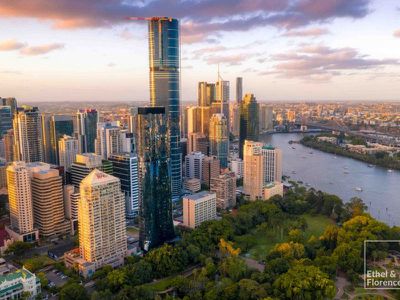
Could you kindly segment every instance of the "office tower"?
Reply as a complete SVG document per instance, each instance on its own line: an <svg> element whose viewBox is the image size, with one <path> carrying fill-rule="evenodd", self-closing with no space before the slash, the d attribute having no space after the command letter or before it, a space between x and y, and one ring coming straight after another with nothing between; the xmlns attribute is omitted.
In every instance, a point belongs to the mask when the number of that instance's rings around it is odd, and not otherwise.
<svg viewBox="0 0 400 300"><path fill-rule="evenodd" d="M7 174L6 170L7 168L7 164L5 160L0 159L0 190L7 187Z"/></svg>
<svg viewBox="0 0 400 300"><path fill-rule="evenodd" d="M135 147L135 140L134 133L132 133L127 130L120 130L120 134L119 141L120 145L119 146L119 152L124 153L134 153L136 152Z"/></svg>
<svg viewBox="0 0 400 300"><path fill-rule="evenodd" d="M113 166L113 176L114 176L120 179L121 189L124 194L125 198L125 202L126 218L133 218L138 215L139 211L139 205L138 166L138 159L136 154L130 153L123 153L121 154L112 154L109 158Z"/></svg>
<svg viewBox="0 0 400 300"><path fill-rule="evenodd" d="M216 193L217 207L221 209L228 209L234 207L236 204L236 176L234 172L229 172L229 171L211 179L210 192Z"/></svg>
<svg viewBox="0 0 400 300"><path fill-rule="evenodd" d="M63 137L59 139L58 143L59 155L59 165L64 167L67 172L71 168L72 164L75 160L77 154L79 154L79 143L77 139L67 135L64 135Z"/></svg>
<svg viewBox="0 0 400 300"><path fill-rule="evenodd" d="M122 152L121 149L121 143L120 139L121 137L120 132L120 128L116 122L108 123L104 123L102 122L97 124L97 135L95 143L95 151L97 155L100 155L103 159L107 159L110 155Z"/></svg>
<svg viewBox="0 0 400 300"><path fill-rule="evenodd" d="M25 106L22 108L18 108L18 111L13 121L14 134L15 142L15 159L20 161L31 162L43 161L43 149L42 140L41 119L38 108L34 107Z"/></svg>
<svg viewBox="0 0 400 300"><path fill-rule="evenodd" d="M239 157L243 159L243 147L246 140L254 141L258 141L259 137L259 117L258 104L253 94L246 94L241 104L240 109L240 125L239 148Z"/></svg>
<svg viewBox="0 0 400 300"><path fill-rule="evenodd" d="M188 195L183 197L183 225L187 227L194 228L198 227L202 222L213 220L217 218L216 211L216 194L208 191L203 191L192 195Z"/></svg>
<svg viewBox="0 0 400 300"><path fill-rule="evenodd" d="M120 183L119 179L96 169L91 172L87 177L83 179L80 188L80 197L78 207L79 241L80 257L90 265L94 266L95 270L103 266L108 265L115 267L123 265L127 251L124 196L120 189Z"/></svg>
<svg viewBox="0 0 400 300"><path fill-rule="evenodd" d="M51 169L49 164L41 163L31 163L27 165L31 178L32 204L33 208L34 224L38 228L40 236L45 238L57 235L67 234L70 230L69 222L65 219L63 195L63 180L57 169Z"/></svg>
<svg viewBox="0 0 400 300"><path fill-rule="evenodd" d="M200 191L201 189L201 180L196 178L191 178L193 179L185 179L184 184L184 188L188 191L192 193L196 193Z"/></svg>
<svg viewBox="0 0 400 300"><path fill-rule="evenodd" d="M243 98L243 81L242 77L237 77L236 80L236 103L239 104L240 104Z"/></svg>
<svg viewBox="0 0 400 300"><path fill-rule="evenodd" d="M188 132L187 133L188 129L188 107L185 107L185 105L181 111L180 116L180 122L181 126L180 127L181 133L181 137L183 138L187 138Z"/></svg>
<svg viewBox="0 0 400 300"><path fill-rule="evenodd" d="M230 132L236 137L240 136L239 135L240 129L240 105L236 103L230 103L229 109L230 123Z"/></svg>
<svg viewBox="0 0 400 300"><path fill-rule="evenodd" d="M138 126L137 149L139 164L139 203L140 247L146 251L161 244L166 241L174 237L174 231L172 217L171 186L169 173L169 149L167 125L164 107L138 107Z"/></svg>
<svg viewBox="0 0 400 300"><path fill-rule="evenodd" d="M10 106L0 106L0 138L10 129L12 128L12 118L13 116L12 111Z"/></svg>
<svg viewBox="0 0 400 300"><path fill-rule="evenodd" d="M81 153L95 153L95 142L97 131L97 124L99 119L98 112L94 109L87 109L83 110L79 110L77 113L77 129L79 140Z"/></svg>
<svg viewBox="0 0 400 300"><path fill-rule="evenodd" d="M49 163L51 163L52 159L52 155L51 134L51 129L50 131L51 125L51 114L46 113L42 113L41 116L41 129L42 139L43 157L43 161Z"/></svg>
<svg viewBox="0 0 400 300"><path fill-rule="evenodd" d="M13 115L17 112L17 102L15 98L9 97L11 98L0 98L0 105L3 106L9 106Z"/></svg>
<svg viewBox="0 0 400 300"><path fill-rule="evenodd" d="M71 183L77 188L79 188L81 181L87 176L95 169L99 169L104 171L103 161L101 156L97 155L93 153L85 153L81 154L77 154L75 160L71 166Z"/></svg>
<svg viewBox="0 0 400 300"><path fill-rule="evenodd" d="M274 148L274 147L266 145L262 147L262 153L265 160L265 170L264 181L265 183L272 182L281 182L282 178L282 152L280 149Z"/></svg>
<svg viewBox="0 0 400 300"><path fill-rule="evenodd" d="M4 139L2 138L0 138L0 160L3 159L5 159L5 150Z"/></svg>
<svg viewBox="0 0 400 300"><path fill-rule="evenodd" d="M172 18L156 17L149 20L149 42L150 74L150 100L151 106L158 107L165 107L168 124L170 148L169 146L171 171L171 189L173 201L179 200L181 192L182 178L182 159L180 149L180 129L179 124L180 114L179 110L180 104L180 85L180 53L179 24L178 20Z"/></svg>
<svg viewBox="0 0 400 300"><path fill-rule="evenodd" d="M187 114L188 118L187 123L188 121L188 131L187 129L188 134L201 132L201 111L200 107L196 106L192 107L189 107L187 110Z"/></svg>
<svg viewBox="0 0 400 300"><path fill-rule="evenodd" d="M229 102L230 98L230 85L229 81L218 80L216 84L216 100L218 100L224 102Z"/></svg>
<svg viewBox="0 0 400 300"><path fill-rule="evenodd" d="M14 161L14 150L15 146L14 141L15 143L14 133L13 129L10 129L4 134L3 139L4 145L5 159L7 162L11 162Z"/></svg>
<svg viewBox="0 0 400 300"><path fill-rule="evenodd" d="M136 133L137 115L137 107L133 107L129 109L129 114L128 127L128 131L131 133Z"/></svg>
<svg viewBox="0 0 400 300"><path fill-rule="evenodd" d="M218 158L214 156L210 156L212 157L206 157L203 159L202 174L202 183L209 187L211 182L211 179L218 176L220 173L220 162Z"/></svg>
<svg viewBox="0 0 400 300"><path fill-rule="evenodd" d="M243 160L239 158L235 158L237 159L232 159L230 162L230 170L235 173L237 179L239 179L243 177Z"/></svg>
<svg viewBox="0 0 400 300"><path fill-rule="evenodd" d="M216 156L219 160L222 168L226 168L228 164L229 140L228 126L226 117L222 114L214 114L210 120L209 138L210 146L210 155Z"/></svg>
<svg viewBox="0 0 400 300"><path fill-rule="evenodd" d="M259 109L259 129L265 131L269 131L273 130L273 111L272 107L264 104L260 104Z"/></svg>
<svg viewBox="0 0 400 300"><path fill-rule="evenodd" d="M31 242L38 239L38 231L34 229L33 209L30 176L26 163L21 161L13 163L7 167L7 182L9 198L10 226L6 229L10 236L17 240L27 242Z"/></svg>
<svg viewBox="0 0 400 300"><path fill-rule="evenodd" d="M181 148L182 158L183 156L183 161L186 156L188 152L187 153L188 145L188 140L186 138L182 138L180 142Z"/></svg>
<svg viewBox="0 0 400 300"><path fill-rule="evenodd" d="M198 106L203 107L209 106L215 101L216 93L215 83L200 82L198 84Z"/></svg>
<svg viewBox="0 0 400 300"><path fill-rule="evenodd" d="M248 141L246 139L244 147L244 173L243 177L244 191L245 194L250 195L250 200L263 199L264 194L264 190L270 183L280 183L282 175L282 153L280 149L273 148L273 147L264 145L263 143Z"/></svg>
<svg viewBox="0 0 400 300"><path fill-rule="evenodd" d="M76 230L78 230L78 204L80 196L79 191L72 185L65 185L63 190L64 196L64 211L66 219L69 220L70 224L71 235L75 234Z"/></svg>
<svg viewBox="0 0 400 300"><path fill-rule="evenodd" d="M72 116L64 115L53 115L50 119L50 163L58 165L60 164L59 159L59 140L65 135L70 136L74 135L73 120Z"/></svg>
<svg viewBox="0 0 400 300"><path fill-rule="evenodd" d="M187 151L188 153L195 152L200 152L206 155L210 154L209 153L209 141L208 139L204 134L200 133L192 133L188 135L187 147Z"/></svg>
<svg viewBox="0 0 400 300"><path fill-rule="evenodd" d="M202 178L202 170L203 160L205 156L203 153L199 152L193 152L188 154L185 158L185 177L190 179L195 178L199 179L200 181Z"/></svg>

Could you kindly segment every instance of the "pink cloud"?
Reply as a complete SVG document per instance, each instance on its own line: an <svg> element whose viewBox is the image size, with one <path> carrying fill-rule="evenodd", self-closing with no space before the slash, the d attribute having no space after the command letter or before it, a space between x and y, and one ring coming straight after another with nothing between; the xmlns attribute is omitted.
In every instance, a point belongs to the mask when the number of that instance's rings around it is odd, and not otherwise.
<svg viewBox="0 0 400 300"><path fill-rule="evenodd" d="M7 40L0 42L0 51L9 51L18 50L26 46L26 44L24 43L18 42L15 40Z"/></svg>
<svg viewBox="0 0 400 300"><path fill-rule="evenodd" d="M322 28L308 28L310 29L298 30L290 30L284 33L283 36L290 37L316 37L328 34L330 33L329 30Z"/></svg>
<svg viewBox="0 0 400 300"><path fill-rule="evenodd" d="M53 44L49 44L37 46L31 46L22 48L20 51L21 54L26 55L32 56L46 54L52 51L64 48L64 44L54 43Z"/></svg>
<svg viewBox="0 0 400 300"><path fill-rule="evenodd" d="M394 37L400 38L400 29L396 30L393 34Z"/></svg>

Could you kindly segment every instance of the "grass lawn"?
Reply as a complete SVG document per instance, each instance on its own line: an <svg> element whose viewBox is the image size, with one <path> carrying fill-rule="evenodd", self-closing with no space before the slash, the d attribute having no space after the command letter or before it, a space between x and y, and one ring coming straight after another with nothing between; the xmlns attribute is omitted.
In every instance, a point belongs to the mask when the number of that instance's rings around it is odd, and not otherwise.
<svg viewBox="0 0 400 300"><path fill-rule="evenodd" d="M243 236L235 238L236 245L242 249L242 253L246 256L259 260L263 259L268 252L278 243L282 243L287 241L287 236L282 229L267 229L263 230L253 230L250 234ZM305 233L306 240L313 235L317 237L321 235L328 224L334 224L328 217L321 215L303 215L307 222L308 226ZM246 253L243 249L246 249L245 243L246 238L250 239L255 240L255 245L251 247Z"/></svg>
<svg viewBox="0 0 400 300"><path fill-rule="evenodd" d="M145 284L145 285L155 292L160 292L165 290L169 288L171 285L176 276L172 276L170 277L164 278L156 282L150 283Z"/></svg>

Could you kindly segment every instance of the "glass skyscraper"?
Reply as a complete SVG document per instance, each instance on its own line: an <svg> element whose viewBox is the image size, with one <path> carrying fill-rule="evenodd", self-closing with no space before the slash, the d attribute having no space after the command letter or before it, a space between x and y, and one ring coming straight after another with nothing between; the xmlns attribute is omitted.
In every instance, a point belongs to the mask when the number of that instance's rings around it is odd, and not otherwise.
<svg viewBox="0 0 400 300"><path fill-rule="evenodd" d="M240 123L239 146L239 157L243 159L243 149L245 141L246 140L254 141L258 141L259 137L259 107L256 99L253 94L246 94L244 98L240 104Z"/></svg>
<svg viewBox="0 0 400 300"><path fill-rule="evenodd" d="M79 110L77 114L77 124L79 140L81 151L83 153L95 153L95 141L97 133L98 113L95 109L86 109L84 110Z"/></svg>
<svg viewBox="0 0 400 300"><path fill-rule="evenodd" d="M157 246L174 237L172 214L171 187L170 174L169 151L169 144L167 128L167 123L164 107L138 107L137 130L137 145L139 180L139 217L140 231L139 240L141 248L147 251L152 248Z"/></svg>
<svg viewBox="0 0 400 300"><path fill-rule="evenodd" d="M154 17L149 20L149 37L150 81L150 100L151 106L165 107L168 124L170 151L171 175L171 185L172 199L175 201L179 199L181 193L182 177L179 119L180 119L180 51L179 28L179 20L165 17Z"/></svg>
<svg viewBox="0 0 400 300"><path fill-rule="evenodd" d="M228 168L229 140L229 136L227 119L223 114L219 113L217 114L213 114L210 120L209 136L210 150L210 154L217 157L220 161L221 168Z"/></svg>
<svg viewBox="0 0 400 300"><path fill-rule="evenodd" d="M0 138L10 129L12 129L12 113L11 106L0 106Z"/></svg>
<svg viewBox="0 0 400 300"><path fill-rule="evenodd" d="M50 156L50 163L58 165L59 163L59 152L58 141L65 135L72 136L74 131L73 126L73 121L72 116L64 115L53 115L50 120L50 143L51 147Z"/></svg>

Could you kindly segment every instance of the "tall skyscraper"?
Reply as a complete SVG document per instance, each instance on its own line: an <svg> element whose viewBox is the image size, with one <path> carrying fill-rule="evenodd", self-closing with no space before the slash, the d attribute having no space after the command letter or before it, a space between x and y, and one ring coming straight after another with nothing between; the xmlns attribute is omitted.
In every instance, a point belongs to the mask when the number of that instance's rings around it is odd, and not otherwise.
<svg viewBox="0 0 400 300"><path fill-rule="evenodd" d="M40 236L45 237L49 237L57 235L66 234L70 231L70 223L65 219L63 196L63 180L57 169L51 169L49 164L41 163L29 163L28 168L30 173L31 179L32 203L33 207L34 225L38 228Z"/></svg>
<svg viewBox="0 0 400 300"><path fill-rule="evenodd" d="M109 161L102 160L101 156L97 155L93 153L84 153L82 154L77 154L75 160L72 164L70 174L71 172L71 183L77 188L79 188L81 181L87 176L95 169L103 170L105 173L112 174L112 164L111 167L111 172L107 169Z"/></svg>
<svg viewBox="0 0 400 300"><path fill-rule="evenodd" d="M243 159L243 149L245 141L246 140L254 141L258 141L259 137L259 112L258 108L259 108L257 101L253 94L246 94L241 104L240 109L240 125L239 148L239 157Z"/></svg>
<svg viewBox="0 0 400 300"><path fill-rule="evenodd" d="M112 154L109 158L113 165L113 176L119 178L121 183L121 189L124 194L125 199L126 218L133 218L138 215L139 211L139 205L138 166L138 159L136 154L132 153L122 153L120 154Z"/></svg>
<svg viewBox="0 0 400 300"><path fill-rule="evenodd" d="M81 149L80 153L95 153L95 142L97 131L97 124L99 120L98 112L94 109L87 109L83 110L79 110L77 113L77 130Z"/></svg>
<svg viewBox="0 0 400 300"><path fill-rule="evenodd" d="M78 207L79 241L80 257L89 264L94 265L94 270L106 265L110 265L114 267L123 265L127 250L126 235L125 212L124 196L120 189L120 179L104 173L96 169L91 172L82 182L80 186L80 197Z"/></svg>
<svg viewBox="0 0 400 300"><path fill-rule="evenodd" d="M265 130L269 131L273 130L273 110L271 106L263 104L260 104L259 107L259 127L260 131L265 131Z"/></svg>
<svg viewBox="0 0 400 300"><path fill-rule="evenodd" d="M14 149L16 148L15 143L14 133L13 129L9 129L4 135L3 138L4 146L5 158L7 162L11 162L14 161Z"/></svg>
<svg viewBox="0 0 400 300"><path fill-rule="evenodd" d="M101 122L97 124L97 135L95 143L95 150L96 154L102 156L103 159L107 159L110 155L122 152L121 145L123 144L120 140L121 137L120 132L120 128L116 122L106 123Z"/></svg>
<svg viewBox="0 0 400 300"><path fill-rule="evenodd" d="M172 212L171 189L169 165L169 146L168 139L167 124L164 107L138 107L138 126L137 149L139 164L139 213L140 235L140 244L141 248L147 251L174 237L174 231L172 217Z"/></svg>
<svg viewBox="0 0 400 300"><path fill-rule="evenodd" d="M1 159L0 160L0 190L7 187L7 164L5 160Z"/></svg>
<svg viewBox="0 0 400 300"><path fill-rule="evenodd" d="M168 123L170 150L171 178L171 185L172 199L175 201L179 199L181 194L182 178L182 169L181 167L182 161L180 145L180 130L179 126L180 114L180 53L179 22L177 19L162 17L154 17L149 20L149 36L150 80L150 100L151 106L158 107L165 107Z"/></svg>
<svg viewBox="0 0 400 300"><path fill-rule="evenodd" d="M200 82L198 84L198 106L203 107L211 106L211 104L215 101L216 93L216 87L214 83Z"/></svg>
<svg viewBox="0 0 400 300"><path fill-rule="evenodd" d="M222 168L226 168L228 165L229 141L228 125L226 117L222 114L214 114L210 120L209 138L210 146L210 154L215 156L219 159Z"/></svg>
<svg viewBox="0 0 400 300"><path fill-rule="evenodd" d="M243 98L243 81L242 77L237 77L236 80L236 103L240 104Z"/></svg>
<svg viewBox="0 0 400 300"><path fill-rule="evenodd" d="M73 120L72 116L64 115L52 115L50 121L50 143L51 147L50 158L50 163L58 165L59 163L59 140L65 135L72 136L74 132L73 124Z"/></svg>
<svg viewBox="0 0 400 300"><path fill-rule="evenodd" d="M43 147L42 138L41 117L38 108L34 107L25 106L22 108L18 108L18 111L13 121L14 134L15 142L15 160L18 160L28 162L34 162L43 161Z"/></svg>
<svg viewBox="0 0 400 300"><path fill-rule="evenodd" d="M43 157L43 161L49 163L51 163L52 159L52 155L51 134L51 129L50 131L51 123L51 114L47 113L42 113L41 116L41 129L42 139Z"/></svg>
<svg viewBox="0 0 400 300"><path fill-rule="evenodd" d="M10 106L0 106L0 138L10 129L12 128L12 118L13 116L12 111Z"/></svg>
<svg viewBox="0 0 400 300"><path fill-rule="evenodd" d="M205 156L203 153L199 152L193 152L188 154L185 158L185 177L191 179L195 178L201 180L202 178L202 170L203 160Z"/></svg>
<svg viewBox="0 0 400 300"><path fill-rule="evenodd" d="M59 165L64 167L65 171L69 171L70 167L71 169L72 164L75 160L77 153L78 155L80 150L79 147L79 143L77 139L67 135L64 135L63 137L59 139L58 143L59 155Z"/></svg>
<svg viewBox="0 0 400 300"><path fill-rule="evenodd" d="M194 107L189 107L187 110L187 120L188 126L187 133L189 134L193 133L197 133L201 132L201 108L197 106L192 106Z"/></svg>
<svg viewBox="0 0 400 300"><path fill-rule="evenodd" d="M17 102L15 98L10 97L8 98L0 98L0 105L3 106L10 106L13 116L16 113L17 109Z"/></svg>
<svg viewBox="0 0 400 300"><path fill-rule="evenodd" d="M10 223L10 227L6 228L7 231L14 239L26 242L31 242L38 239L38 231L34 229L34 224L30 174L25 162L18 161L20 162L13 162L7 169L7 182L9 198Z"/></svg>
<svg viewBox="0 0 400 300"><path fill-rule="evenodd" d="M230 125L230 132L236 137L240 136L239 135L240 129L240 104L234 103L230 103L229 107Z"/></svg>
<svg viewBox="0 0 400 300"><path fill-rule="evenodd" d="M209 155L209 141L206 135L201 133L191 133L188 135L187 148L187 153L196 152L200 152L206 155Z"/></svg>
<svg viewBox="0 0 400 300"><path fill-rule="evenodd" d="M250 141L246 140L244 147L244 174L243 179L244 193L250 196L250 200L263 199L265 187L272 183L280 183L282 175L282 153L280 149L265 145L263 143Z"/></svg>

